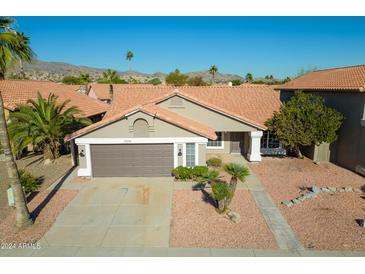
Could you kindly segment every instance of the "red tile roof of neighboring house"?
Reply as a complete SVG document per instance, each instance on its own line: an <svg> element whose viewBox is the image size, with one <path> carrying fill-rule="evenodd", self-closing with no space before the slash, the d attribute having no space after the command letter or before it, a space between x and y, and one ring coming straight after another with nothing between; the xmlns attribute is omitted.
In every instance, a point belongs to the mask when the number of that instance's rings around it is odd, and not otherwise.
<svg viewBox="0 0 365 274"><path fill-rule="evenodd" d="M321 90L344 91L365 91L365 65L359 65L357 66L343 67L331 69L319 70L306 74L282 85L276 87L276 89L285 90Z"/></svg>
<svg viewBox="0 0 365 274"><path fill-rule="evenodd" d="M109 90L110 92L110 88L109 84L105 84L93 83L91 84L91 88L95 93L98 99L102 100L106 100L110 99L110 95ZM123 88L134 87L138 86L141 87L150 86L148 87L154 86L151 84L113 84L113 91L117 91Z"/></svg>
<svg viewBox="0 0 365 274"><path fill-rule="evenodd" d="M113 115L111 115L103 120L81 129L65 137L65 141L68 141L77 137L93 131L104 126L128 116L133 113L140 111L158 118L164 121L175 125L202 136L215 140L217 137L214 129L211 128L196 121L189 119L178 114L162 108L156 105L152 104L147 104L142 106L140 105L135 107Z"/></svg>
<svg viewBox="0 0 365 274"><path fill-rule="evenodd" d="M69 99L72 101L68 104L71 106L77 106L82 112L84 116L89 117L106 112L110 107L110 105L76 92L80 89L78 85L68 85L45 81L19 80L2 80L0 83L0 89L3 99L5 108L12 111L20 104L26 104L27 100L36 98L39 91L43 97L47 97L51 93L55 94L58 98L58 102L63 102Z"/></svg>

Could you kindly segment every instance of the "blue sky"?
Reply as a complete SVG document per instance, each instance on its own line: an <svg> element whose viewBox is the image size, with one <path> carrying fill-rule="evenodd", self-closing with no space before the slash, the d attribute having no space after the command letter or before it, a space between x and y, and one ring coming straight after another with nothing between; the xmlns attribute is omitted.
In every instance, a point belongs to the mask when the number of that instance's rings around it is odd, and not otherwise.
<svg viewBox="0 0 365 274"><path fill-rule="evenodd" d="M18 30L31 37L31 45L39 59L47 61L58 61L80 65L121 70L128 70L128 64L125 57L127 50L132 50L135 56L132 62L132 69L148 73L160 71L169 72L177 68L184 72L206 70L211 64L216 64L220 72L244 75L249 72L258 77L271 74L277 77L295 76L300 69L333 67L360 64L365 64L365 17L16 17Z"/></svg>

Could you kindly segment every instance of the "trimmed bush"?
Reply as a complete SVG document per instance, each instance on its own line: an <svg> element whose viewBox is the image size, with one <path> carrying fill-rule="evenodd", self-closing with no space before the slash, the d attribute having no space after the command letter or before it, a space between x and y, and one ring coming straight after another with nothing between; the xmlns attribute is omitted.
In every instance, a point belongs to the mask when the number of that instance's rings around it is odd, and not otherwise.
<svg viewBox="0 0 365 274"><path fill-rule="evenodd" d="M206 162L208 166L215 167L221 167L222 165L222 160L220 158L215 157L208 159Z"/></svg>
<svg viewBox="0 0 365 274"><path fill-rule="evenodd" d="M186 181L187 180L194 180L202 176L208 172L208 168L204 166L187 167L179 166L172 170L172 175L178 180Z"/></svg>
<svg viewBox="0 0 365 274"><path fill-rule="evenodd" d="M23 169L21 169L20 171L19 169L19 174L21 182L22 187L23 186L25 193L30 193L35 191L38 187L38 183L35 177L27 171Z"/></svg>

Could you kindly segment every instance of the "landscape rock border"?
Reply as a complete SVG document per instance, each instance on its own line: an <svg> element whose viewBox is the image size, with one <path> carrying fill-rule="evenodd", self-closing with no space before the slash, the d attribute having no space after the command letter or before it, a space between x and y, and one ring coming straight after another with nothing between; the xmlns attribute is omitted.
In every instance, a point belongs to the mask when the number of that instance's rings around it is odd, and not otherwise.
<svg viewBox="0 0 365 274"><path fill-rule="evenodd" d="M319 187L314 185L311 187L311 191L308 192L291 200L286 200L282 202L282 204L289 208L293 206L301 203L307 200L315 198L321 193L325 193L354 192L363 192L361 189L352 187L351 186L341 187Z"/></svg>

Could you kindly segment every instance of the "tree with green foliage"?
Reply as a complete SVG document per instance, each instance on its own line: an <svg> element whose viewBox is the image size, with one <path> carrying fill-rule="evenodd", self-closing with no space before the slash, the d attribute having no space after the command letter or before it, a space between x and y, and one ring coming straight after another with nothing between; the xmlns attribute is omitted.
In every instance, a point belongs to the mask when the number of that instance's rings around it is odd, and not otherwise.
<svg viewBox="0 0 365 274"><path fill-rule="evenodd" d="M113 97L113 85L116 80L120 78L115 70L108 69L107 71L103 72L103 78L109 85L109 94L111 100Z"/></svg>
<svg viewBox="0 0 365 274"><path fill-rule="evenodd" d="M167 75L165 80L167 84L169 84L177 86L182 86L186 84L189 77L187 75L180 73L180 72L177 68L175 71L170 73Z"/></svg>
<svg viewBox="0 0 365 274"><path fill-rule="evenodd" d="M81 85L83 84L82 80L78 77L74 76L64 76L62 80L62 83L66 84L70 84L70 85L74 84L77 85Z"/></svg>
<svg viewBox="0 0 365 274"><path fill-rule="evenodd" d="M212 65L209 70L209 72L212 76L212 81L214 84L215 80L215 76L218 71L218 67L216 65Z"/></svg>
<svg viewBox="0 0 365 274"><path fill-rule="evenodd" d="M16 221L15 225L20 229L23 229L32 224L33 222L30 216L22 187L18 170L12 151L9 139L7 124L6 123L3 100L0 92L0 142L2 151L5 156L4 162L6 168L7 176L4 176L4 181L10 185L13 192L15 203L15 215ZM5 79L5 74L10 65L19 60L30 62L34 56L34 54L29 45L29 39L22 39L12 27L14 19L1 17L0 20L0 81Z"/></svg>
<svg viewBox="0 0 365 274"><path fill-rule="evenodd" d="M129 72L131 72L131 61L134 57L134 56L133 52L129 50L128 52L127 50L126 59L128 62L129 60Z"/></svg>
<svg viewBox="0 0 365 274"><path fill-rule="evenodd" d="M158 78L152 78L154 79L150 79L146 82L147 84L158 85L162 84L161 80Z"/></svg>
<svg viewBox="0 0 365 274"><path fill-rule="evenodd" d="M79 78L81 83L84 85L86 93L90 92L89 91L89 84L90 82L91 84L92 80L91 76L87 73L80 73Z"/></svg>
<svg viewBox="0 0 365 274"><path fill-rule="evenodd" d="M295 151L299 158L303 157L300 150L300 146L318 145L324 142L331 143L337 139L337 133L341 125L344 118L342 114L334 109L325 106L323 97L300 91L297 91L291 99L282 105L279 112L275 112L272 118L267 121L266 125L270 131L276 135L281 143L287 148Z"/></svg>
<svg viewBox="0 0 365 274"><path fill-rule="evenodd" d="M238 79L233 79L235 80L231 80L232 86L238 86L242 84L242 81Z"/></svg>
<svg viewBox="0 0 365 274"><path fill-rule="evenodd" d="M195 76L190 78L189 78L187 82L188 85L191 86L206 86L208 85L203 79L201 76Z"/></svg>
<svg viewBox="0 0 365 274"><path fill-rule="evenodd" d="M242 182L244 182L246 177L250 174L248 168L243 165L242 165L235 163L224 164L224 169L230 176L231 174L231 179L229 185L230 190L232 194L232 195L226 202L226 206L228 207L231 202L232 199L236 190L237 184L239 179Z"/></svg>
<svg viewBox="0 0 365 274"><path fill-rule="evenodd" d="M80 118L81 111L75 106L65 108L71 101L67 100L59 104L56 102L58 97L51 93L47 99L43 98L39 92L36 100L28 100L26 105L19 105L15 111L10 113L9 120L9 134L13 144L15 152L19 153L30 144L34 144L43 151L44 158L52 160L59 157L59 149L65 135L92 123L88 118Z"/></svg>
<svg viewBox="0 0 365 274"><path fill-rule="evenodd" d="M247 73L245 77L245 81L250 83L251 82L253 81L253 75L251 73Z"/></svg>

